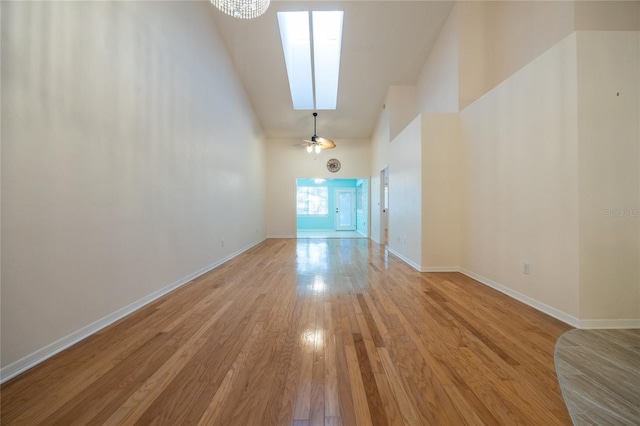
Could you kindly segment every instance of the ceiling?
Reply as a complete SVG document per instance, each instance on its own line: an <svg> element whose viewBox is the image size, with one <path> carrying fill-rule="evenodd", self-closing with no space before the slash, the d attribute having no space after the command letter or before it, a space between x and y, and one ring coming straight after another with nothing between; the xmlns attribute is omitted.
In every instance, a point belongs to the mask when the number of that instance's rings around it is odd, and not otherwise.
<svg viewBox="0 0 640 426"><path fill-rule="evenodd" d="M344 22L337 110L318 111L317 135L336 140L343 138L369 138L372 134L389 85L414 85L423 65L454 2L426 1L326 1L273 1L265 14L253 20L241 20L230 17L215 9L214 18L265 134L269 138L289 138L308 139L313 133L313 111L293 110L280 38L277 16L277 11L326 10L344 10Z"/></svg>

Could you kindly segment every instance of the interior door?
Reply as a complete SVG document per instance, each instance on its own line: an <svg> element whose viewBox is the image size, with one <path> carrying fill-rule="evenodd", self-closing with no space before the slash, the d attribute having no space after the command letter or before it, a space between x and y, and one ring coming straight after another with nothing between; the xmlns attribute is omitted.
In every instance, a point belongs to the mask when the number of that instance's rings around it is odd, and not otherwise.
<svg viewBox="0 0 640 426"><path fill-rule="evenodd" d="M335 188L335 227L336 231L356 230L356 217L355 188Z"/></svg>

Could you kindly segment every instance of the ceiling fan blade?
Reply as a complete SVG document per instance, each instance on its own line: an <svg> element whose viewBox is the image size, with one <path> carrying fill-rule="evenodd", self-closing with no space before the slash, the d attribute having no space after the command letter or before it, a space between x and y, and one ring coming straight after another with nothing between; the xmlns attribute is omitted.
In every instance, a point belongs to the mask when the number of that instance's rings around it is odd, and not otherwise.
<svg viewBox="0 0 640 426"><path fill-rule="evenodd" d="M304 142L292 145L293 146L305 146L310 144L312 142L304 140L306 141L304 141Z"/></svg>
<svg viewBox="0 0 640 426"><path fill-rule="evenodd" d="M330 139L322 138L318 137L317 140L318 143L322 149L331 149L336 147L335 143L331 140Z"/></svg>

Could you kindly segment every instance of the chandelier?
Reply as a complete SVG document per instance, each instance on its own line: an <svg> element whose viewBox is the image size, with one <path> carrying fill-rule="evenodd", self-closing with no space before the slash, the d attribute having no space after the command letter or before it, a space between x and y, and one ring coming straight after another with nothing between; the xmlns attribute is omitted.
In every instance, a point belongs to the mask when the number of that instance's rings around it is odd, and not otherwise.
<svg viewBox="0 0 640 426"><path fill-rule="evenodd" d="M270 0L211 0L211 3L217 8L224 13L239 19L250 19L258 17L265 13L270 4Z"/></svg>

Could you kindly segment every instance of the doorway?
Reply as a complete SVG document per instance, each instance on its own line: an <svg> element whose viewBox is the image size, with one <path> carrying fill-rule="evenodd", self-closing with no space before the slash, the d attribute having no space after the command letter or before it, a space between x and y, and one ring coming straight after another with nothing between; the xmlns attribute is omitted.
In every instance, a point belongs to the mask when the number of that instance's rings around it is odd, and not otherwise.
<svg viewBox="0 0 640 426"><path fill-rule="evenodd" d="M389 178L388 167L380 171L380 182L382 183L380 186L380 232L381 234L380 239L383 245L388 245L388 229L389 199Z"/></svg>
<svg viewBox="0 0 640 426"><path fill-rule="evenodd" d="M369 182L368 178L358 179L333 179L311 178L296 178L296 232L297 238L368 238L369 234Z"/></svg>

